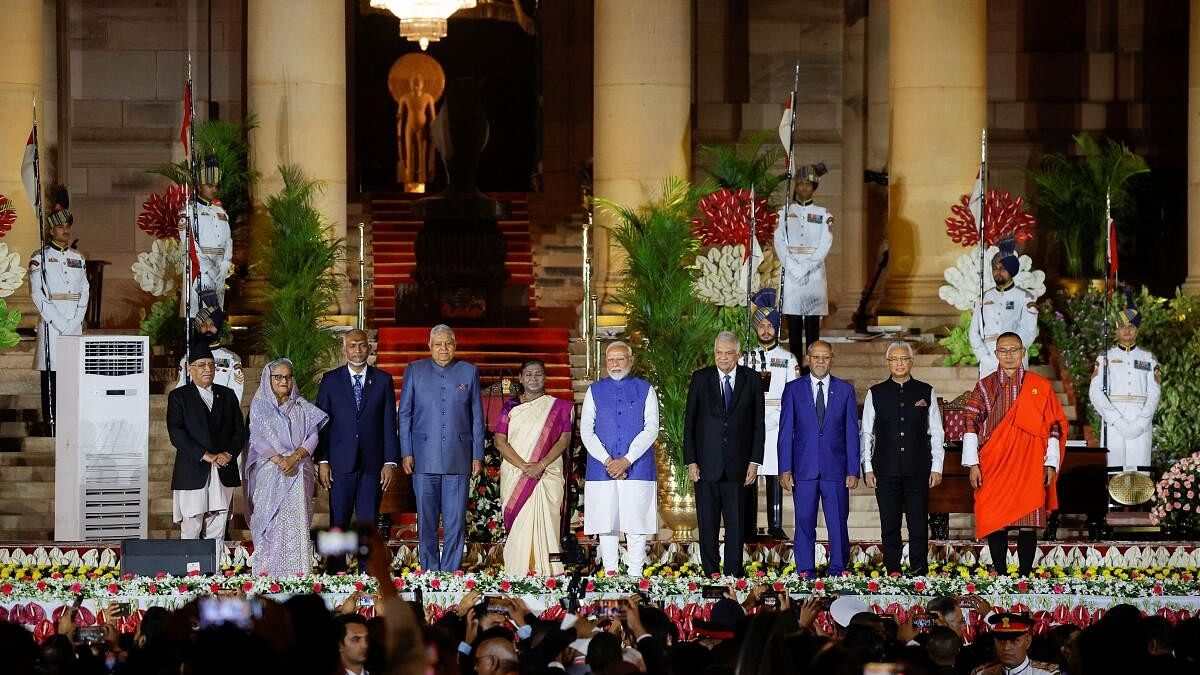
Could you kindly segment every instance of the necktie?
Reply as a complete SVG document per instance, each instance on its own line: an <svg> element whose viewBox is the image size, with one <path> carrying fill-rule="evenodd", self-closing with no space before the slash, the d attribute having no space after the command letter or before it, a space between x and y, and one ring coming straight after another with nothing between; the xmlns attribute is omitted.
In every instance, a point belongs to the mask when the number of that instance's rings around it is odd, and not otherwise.
<svg viewBox="0 0 1200 675"><path fill-rule="evenodd" d="M362 374L353 374L353 391L357 410L361 412L362 406L363 395L362 378Z"/></svg>
<svg viewBox="0 0 1200 675"><path fill-rule="evenodd" d="M732 399L732 388L730 380L730 375L726 374L724 377L723 396L726 410L729 409Z"/></svg>
<svg viewBox="0 0 1200 675"><path fill-rule="evenodd" d="M823 382L818 382L818 388L816 396L815 409L818 425L823 426L823 422L826 410L826 403L823 388Z"/></svg>

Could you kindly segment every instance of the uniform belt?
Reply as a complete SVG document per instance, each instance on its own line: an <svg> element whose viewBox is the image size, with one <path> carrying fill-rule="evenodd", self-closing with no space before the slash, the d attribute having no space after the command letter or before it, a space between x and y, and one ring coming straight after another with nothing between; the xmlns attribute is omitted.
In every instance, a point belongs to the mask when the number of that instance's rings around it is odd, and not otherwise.
<svg viewBox="0 0 1200 675"><path fill-rule="evenodd" d="M77 300L81 297L81 293L51 293L48 297L52 300Z"/></svg>
<svg viewBox="0 0 1200 675"><path fill-rule="evenodd" d="M1110 395L1109 400L1114 403L1119 402L1126 402L1145 403L1147 396L1128 395Z"/></svg>
<svg viewBox="0 0 1200 675"><path fill-rule="evenodd" d="M781 400L777 400L765 399L765 406L770 407L779 407L781 404Z"/></svg>
<svg viewBox="0 0 1200 675"><path fill-rule="evenodd" d="M224 247L212 247L200 246L199 248L201 253L208 255L214 255L223 254L225 250Z"/></svg>

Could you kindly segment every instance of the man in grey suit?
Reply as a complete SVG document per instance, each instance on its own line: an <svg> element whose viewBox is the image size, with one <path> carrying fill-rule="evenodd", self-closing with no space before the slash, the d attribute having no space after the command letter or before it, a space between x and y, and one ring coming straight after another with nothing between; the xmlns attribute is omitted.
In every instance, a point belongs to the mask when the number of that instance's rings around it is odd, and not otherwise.
<svg viewBox="0 0 1200 675"><path fill-rule="evenodd" d="M463 552L466 502L470 476L479 474L482 468L484 429L479 376L476 365L454 359L456 342L453 330L441 323L431 329L429 341L431 357L411 362L404 373L398 417L399 435L403 471L413 476L413 489L417 504L419 535L419 558L422 568L429 571L460 569ZM439 517L443 528L444 540L440 553L438 543Z"/></svg>

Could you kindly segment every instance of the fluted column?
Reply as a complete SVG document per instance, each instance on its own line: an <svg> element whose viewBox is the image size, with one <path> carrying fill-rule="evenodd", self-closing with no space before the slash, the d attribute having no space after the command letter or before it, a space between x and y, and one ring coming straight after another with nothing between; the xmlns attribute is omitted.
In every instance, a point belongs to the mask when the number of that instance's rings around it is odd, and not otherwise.
<svg viewBox="0 0 1200 675"><path fill-rule="evenodd" d="M20 173L24 150L32 125L33 104L36 99L43 129L45 125L43 98L43 0L5 0L0 6L0 25L4 26L4 52L0 59L0 191L15 207L18 221L2 240L13 251L20 254L22 265L27 265L28 257L39 245L39 227L23 186ZM26 315L33 312L27 284L6 299L9 307L19 307ZM46 155L43 141L43 161Z"/></svg>
<svg viewBox="0 0 1200 675"><path fill-rule="evenodd" d="M1187 150L1188 200L1187 276L1184 286L1185 293L1200 293L1200 0L1191 0L1189 17L1188 102L1188 146Z"/></svg>
<svg viewBox="0 0 1200 675"><path fill-rule="evenodd" d="M347 230L346 74L345 3L322 0L255 0L247 4L247 80L249 112L257 116L258 128L251 134L251 166L261 174L255 190L256 209L252 222L252 243L258 249L272 225L262 212L262 203L283 186L279 165L297 164L308 178L322 181L324 190L316 196L316 205L333 228L334 237L345 238ZM261 303L261 284L252 282L247 290L249 304ZM343 297L342 313L355 313Z"/></svg>
<svg viewBox="0 0 1200 675"><path fill-rule="evenodd" d="M944 233L944 221L952 204L971 187L980 159L980 134L986 123L987 83L987 0L891 0L889 27L891 134L889 189L889 242L891 255L883 309L913 315L956 314L937 295L944 269L953 264L959 250Z"/></svg>
<svg viewBox="0 0 1200 675"><path fill-rule="evenodd" d="M692 0L605 0L594 5L594 194L633 207L655 195L663 178L670 176L689 177L692 82ZM602 315L620 312L611 302L611 294L619 287L626 260L607 230L612 222L608 214L597 213L593 262L598 296L605 305Z"/></svg>

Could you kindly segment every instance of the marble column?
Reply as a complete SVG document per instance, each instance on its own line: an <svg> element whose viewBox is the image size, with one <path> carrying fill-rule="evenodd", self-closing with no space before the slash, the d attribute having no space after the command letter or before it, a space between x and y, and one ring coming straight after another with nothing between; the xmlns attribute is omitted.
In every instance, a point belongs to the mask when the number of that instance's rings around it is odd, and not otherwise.
<svg viewBox="0 0 1200 675"><path fill-rule="evenodd" d="M1188 224L1187 247L1187 276L1183 288L1189 294L1200 293L1200 0L1191 0L1189 18L1188 97L1187 115L1188 119L1187 178L1188 182L1187 203Z"/></svg>
<svg viewBox="0 0 1200 675"><path fill-rule="evenodd" d="M603 0L594 6L594 188L596 196L634 207L657 195L659 185L666 176L689 177L692 82L692 0ZM593 258L596 292L603 304L600 314L612 316L622 311L610 301L619 286L625 265L623 254L606 229L613 223L609 214L597 211Z"/></svg>
<svg viewBox="0 0 1200 675"><path fill-rule="evenodd" d="M864 182L863 175L866 134L865 85L866 34L866 19L860 19L843 28L842 143L842 206L835 223L842 239L840 246L843 253L841 263L840 301L837 316L840 320L833 326L843 326L853 317L867 279L864 246L866 230Z"/></svg>
<svg viewBox="0 0 1200 675"><path fill-rule="evenodd" d="M247 4L247 86L249 111L257 116L258 127L251 135L251 166L261 174L255 189L256 210L252 219L251 243L256 249L264 244L272 226L261 205L284 186L278 166L297 165L307 178L321 181L324 189L315 196L315 204L332 227L332 236L345 239L347 232L346 77L345 4L323 0L255 0ZM260 278L247 285L248 305L261 307L263 289ZM348 290L341 300L343 314L354 314L353 293Z"/></svg>
<svg viewBox="0 0 1200 675"><path fill-rule="evenodd" d="M945 234L944 223L952 204L969 191L977 171L980 157L980 135L986 124L987 82L987 4L985 0L891 0L889 11L891 132L889 190L889 222L890 266L882 310L920 316L952 315L958 312L937 297L944 269L953 263L960 250Z"/></svg>
<svg viewBox="0 0 1200 675"><path fill-rule="evenodd" d="M40 245L39 229L32 206L24 190L20 174L23 155L32 125L33 103L37 102L42 142L43 184L47 178L45 130L46 124L55 124L56 120L47 120L43 102L43 0L6 0L0 7L0 22L5 28L4 54L0 59L0 191L15 208L17 217L15 225L0 241L6 244L11 252L19 253L21 266L27 266L29 256ZM5 300L9 307L17 307L29 316L33 311L27 283Z"/></svg>

